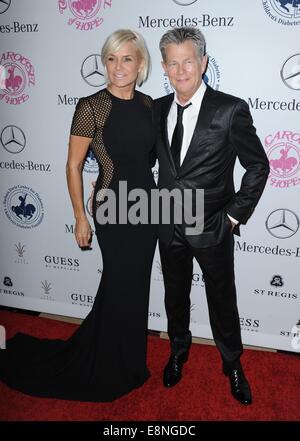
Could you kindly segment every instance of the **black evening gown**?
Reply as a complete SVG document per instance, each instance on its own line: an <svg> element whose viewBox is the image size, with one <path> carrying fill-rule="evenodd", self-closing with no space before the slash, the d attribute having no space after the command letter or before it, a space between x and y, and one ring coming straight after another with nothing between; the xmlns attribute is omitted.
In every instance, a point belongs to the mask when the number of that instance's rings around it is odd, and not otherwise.
<svg viewBox="0 0 300 441"><path fill-rule="evenodd" d="M129 191L135 188L142 189L149 195L155 184L151 170L151 159L153 155L154 135L152 99L136 90L133 99L125 100L113 96L106 88L97 93L79 100L73 118L71 134L79 136L92 137L91 147L99 163L99 175L96 183L93 201L93 211L96 235L100 246L103 262L103 270L99 288L91 311L73 335L66 341L61 340L39 339L19 332L7 342L7 349L0 350L0 379L11 387L34 396L59 398L70 400L104 402L113 400L142 385L149 376L146 361L147 331L149 293L152 264L156 243L156 226L149 223L122 224L117 220L116 224L100 225L95 218L97 210L105 201L105 189L111 189L115 191L117 203L119 198L119 182L125 181ZM132 206L134 202L128 202L128 210Z"/></svg>

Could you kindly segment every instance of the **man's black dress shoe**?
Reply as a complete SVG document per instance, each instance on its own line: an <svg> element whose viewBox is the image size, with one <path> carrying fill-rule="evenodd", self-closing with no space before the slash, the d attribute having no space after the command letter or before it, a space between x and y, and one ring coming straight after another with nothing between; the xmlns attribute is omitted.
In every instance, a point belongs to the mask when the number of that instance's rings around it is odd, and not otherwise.
<svg viewBox="0 0 300 441"><path fill-rule="evenodd" d="M167 364L164 370L163 378L163 382L165 387L172 387L174 386L181 380L182 376L182 370L183 364L187 361L188 357L188 351L186 351L180 354L171 355Z"/></svg>
<svg viewBox="0 0 300 441"><path fill-rule="evenodd" d="M234 398L242 404L246 405L250 405L252 402L252 397L250 387L241 367L237 367L239 368L234 369L229 372L223 371L225 375L229 377L231 388L231 392Z"/></svg>

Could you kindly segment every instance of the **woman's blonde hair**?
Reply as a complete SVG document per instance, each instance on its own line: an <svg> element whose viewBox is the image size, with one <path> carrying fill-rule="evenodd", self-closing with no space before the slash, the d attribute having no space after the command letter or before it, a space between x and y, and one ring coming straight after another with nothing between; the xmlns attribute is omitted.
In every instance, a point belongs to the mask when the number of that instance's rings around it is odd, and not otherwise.
<svg viewBox="0 0 300 441"><path fill-rule="evenodd" d="M146 80L149 74L151 66L150 55L144 39L140 34L134 31L127 29L119 29L111 34L106 40L102 48L101 53L101 60L104 67L108 57L111 53L118 51L123 44L128 42L132 42L135 46L140 56L143 61L143 64L137 78L137 83L140 87Z"/></svg>

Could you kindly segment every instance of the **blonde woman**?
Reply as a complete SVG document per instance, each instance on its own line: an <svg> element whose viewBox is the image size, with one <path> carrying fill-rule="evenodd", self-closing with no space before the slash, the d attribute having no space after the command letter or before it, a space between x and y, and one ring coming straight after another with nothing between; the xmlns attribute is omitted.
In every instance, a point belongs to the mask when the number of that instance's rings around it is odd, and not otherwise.
<svg viewBox="0 0 300 441"><path fill-rule="evenodd" d="M101 210L107 201L107 197L113 193L116 202L115 207L122 205L120 187L126 183L127 191L137 188L149 193L155 186L151 169L151 160L155 137L152 113L152 99L135 89L136 84L140 85L147 79L150 63L150 57L143 38L137 33L130 30L118 30L108 37L102 49L101 57L106 72L107 84L105 88L90 96L79 99L72 122L67 165L67 181L75 218L75 238L80 248L90 247L92 236L83 201L82 168L87 151L91 148L99 164L100 172L95 186L93 200L93 212L96 234L102 254L103 272L92 310L74 334L68 341L39 340L20 333L7 343L8 349L0 354L0 378L8 384L28 394L73 400L102 402L111 401L142 385L150 375L146 365L146 353L149 289L152 263L156 242L156 228L149 223L133 223L128 219L119 220L118 212L114 213L114 219L105 223L105 210ZM128 202L128 211L133 204Z"/></svg>

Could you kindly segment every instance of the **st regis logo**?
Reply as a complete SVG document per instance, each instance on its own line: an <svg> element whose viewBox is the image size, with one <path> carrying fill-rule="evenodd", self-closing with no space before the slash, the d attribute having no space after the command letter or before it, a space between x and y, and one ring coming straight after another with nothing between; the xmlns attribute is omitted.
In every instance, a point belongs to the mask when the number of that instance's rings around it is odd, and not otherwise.
<svg viewBox="0 0 300 441"><path fill-rule="evenodd" d="M279 131L273 134L266 136L265 141L265 145L268 150L267 153L270 165L270 170L269 181L272 187L281 188L287 188L297 186L300 182L300 133L289 131Z"/></svg>
<svg viewBox="0 0 300 441"><path fill-rule="evenodd" d="M67 10L71 16L68 20L68 25L74 25L76 29L87 31L97 28L102 24L104 20L102 16L99 15L99 13L106 9L111 8L112 4L112 0L58 0L59 13L64 14Z"/></svg>

